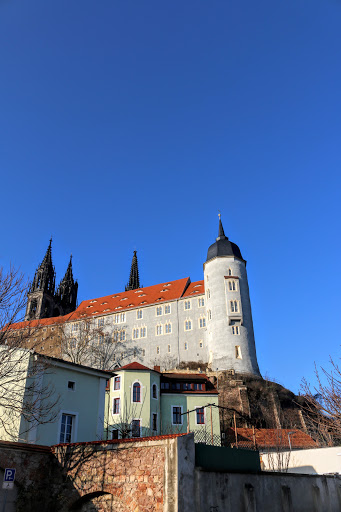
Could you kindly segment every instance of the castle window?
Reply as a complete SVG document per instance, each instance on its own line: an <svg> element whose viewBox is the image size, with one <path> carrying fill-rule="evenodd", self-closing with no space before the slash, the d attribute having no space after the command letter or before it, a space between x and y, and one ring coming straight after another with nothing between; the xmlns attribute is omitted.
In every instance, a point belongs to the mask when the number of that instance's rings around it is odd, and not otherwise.
<svg viewBox="0 0 341 512"><path fill-rule="evenodd" d="M162 335L162 324L158 325L156 327L156 334L157 336Z"/></svg>
<svg viewBox="0 0 341 512"><path fill-rule="evenodd" d="M234 335L238 335L240 334L240 330L238 325L232 325L232 334Z"/></svg>
<svg viewBox="0 0 341 512"><path fill-rule="evenodd" d="M71 338L69 342L69 349L76 349L77 347L77 342L76 338Z"/></svg>
<svg viewBox="0 0 341 512"><path fill-rule="evenodd" d="M165 326L165 334L170 334L172 330L172 324L170 323L166 323Z"/></svg>
<svg viewBox="0 0 341 512"><path fill-rule="evenodd" d="M239 312L239 308L238 301L236 300L232 300L234 301L230 301L230 310L232 313L236 313Z"/></svg>
<svg viewBox="0 0 341 512"><path fill-rule="evenodd" d="M184 302L184 310L190 310L191 308L191 304L190 300L188 300Z"/></svg>
<svg viewBox="0 0 341 512"><path fill-rule="evenodd" d="M228 275L230 276L234 275L232 274L232 270L230 267L228 270Z"/></svg>
<svg viewBox="0 0 341 512"><path fill-rule="evenodd" d="M229 280L229 290L232 291L236 291L237 289L237 282L234 280Z"/></svg>
<svg viewBox="0 0 341 512"><path fill-rule="evenodd" d="M239 359L242 359L241 349L240 346L235 346L235 357Z"/></svg>
<svg viewBox="0 0 341 512"><path fill-rule="evenodd" d="M98 335L98 344L100 345L104 344L105 337L103 336L105 335Z"/></svg>
<svg viewBox="0 0 341 512"><path fill-rule="evenodd" d="M156 353L159 354L160 354L160 348L158 345L156 348Z"/></svg>
<svg viewBox="0 0 341 512"><path fill-rule="evenodd" d="M184 344L184 350L188 350L188 344L186 341Z"/></svg>
<svg viewBox="0 0 341 512"><path fill-rule="evenodd" d="M156 306L156 316L161 316L162 314L162 306L158 306L157 308Z"/></svg>
<svg viewBox="0 0 341 512"><path fill-rule="evenodd" d="M190 320L186 320L185 323L185 331L193 330L192 329L192 321Z"/></svg>
<svg viewBox="0 0 341 512"><path fill-rule="evenodd" d="M100 317L102 318L98 318L97 321L97 326L99 327L104 326L104 317Z"/></svg>
<svg viewBox="0 0 341 512"><path fill-rule="evenodd" d="M136 317L138 319L142 319L143 317L143 311L141 310L137 310Z"/></svg>
<svg viewBox="0 0 341 512"><path fill-rule="evenodd" d="M212 318L212 313L210 309L208 312L208 319L211 320Z"/></svg>
<svg viewBox="0 0 341 512"><path fill-rule="evenodd" d="M199 348L203 348L203 342L201 339L199 342Z"/></svg>
<svg viewBox="0 0 341 512"><path fill-rule="evenodd" d="M206 319L207 318L203 317L199 319L199 327L202 328L206 327Z"/></svg>
<svg viewBox="0 0 341 512"><path fill-rule="evenodd" d="M210 299L211 296L210 291L208 288L207 293L207 299Z"/></svg>
<svg viewBox="0 0 341 512"><path fill-rule="evenodd" d="M171 351L171 345L170 346L169 344L167 349L169 354Z"/></svg>
<svg viewBox="0 0 341 512"><path fill-rule="evenodd" d="M71 332L74 333L79 331L79 323L73 323L71 327Z"/></svg>
<svg viewBox="0 0 341 512"><path fill-rule="evenodd" d="M146 327L141 327L140 330L140 337L142 338L146 337L146 333L147 331Z"/></svg>
<svg viewBox="0 0 341 512"><path fill-rule="evenodd" d="M125 330L121 330L120 333L120 338L119 336L120 341L125 341L126 337L126 333Z"/></svg>
<svg viewBox="0 0 341 512"><path fill-rule="evenodd" d="M136 328L134 329L133 330L133 339L138 339L139 337L139 330L140 329Z"/></svg>
<svg viewBox="0 0 341 512"><path fill-rule="evenodd" d="M166 304L164 307L164 314L170 314L171 312L171 306L170 304Z"/></svg>
<svg viewBox="0 0 341 512"><path fill-rule="evenodd" d="M198 306L200 307L204 307L205 303L205 301L204 297L200 297L199 299L198 297Z"/></svg>

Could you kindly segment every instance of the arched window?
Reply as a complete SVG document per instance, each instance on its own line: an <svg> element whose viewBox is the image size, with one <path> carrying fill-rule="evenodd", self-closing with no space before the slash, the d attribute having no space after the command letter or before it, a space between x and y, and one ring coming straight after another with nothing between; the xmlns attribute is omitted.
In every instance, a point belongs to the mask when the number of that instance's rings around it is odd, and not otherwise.
<svg viewBox="0 0 341 512"><path fill-rule="evenodd" d="M141 402L141 387L140 383L136 382L133 385L133 402Z"/></svg>
<svg viewBox="0 0 341 512"><path fill-rule="evenodd" d="M228 275L231 276L232 276L232 270L230 267L228 270Z"/></svg>
<svg viewBox="0 0 341 512"><path fill-rule="evenodd" d="M153 384L152 389L152 397L153 399L157 399L157 385L155 384Z"/></svg>

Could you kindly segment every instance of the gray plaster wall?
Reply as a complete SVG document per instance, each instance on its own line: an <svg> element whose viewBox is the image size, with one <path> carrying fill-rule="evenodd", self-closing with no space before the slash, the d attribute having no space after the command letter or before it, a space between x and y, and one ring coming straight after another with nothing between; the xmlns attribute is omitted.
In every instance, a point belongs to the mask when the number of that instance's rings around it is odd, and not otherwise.
<svg viewBox="0 0 341 512"><path fill-rule="evenodd" d="M256 353L250 298L245 262L235 257L222 256L212 259L205 263L204 268L208 318L208 332L207 343L212 370L226 370L233 369L239 373L260 375ZM238 312L231 311L231 302L235 299L238 304ZM228 285L230 281L235 281L236 291L231 291ZM232 325L237 325L239 329L239 334L233 334ZM236 356L236 347L239 347L239 357Z"/></svg>

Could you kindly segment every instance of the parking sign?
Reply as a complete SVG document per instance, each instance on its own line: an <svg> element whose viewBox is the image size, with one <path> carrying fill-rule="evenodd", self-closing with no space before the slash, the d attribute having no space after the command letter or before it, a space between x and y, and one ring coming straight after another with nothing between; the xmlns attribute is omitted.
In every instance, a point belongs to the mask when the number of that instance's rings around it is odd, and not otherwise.
<svg viewBox="0 0 341 512"><path fill-rule="evenodd" d="M4 473L4 477L2 487L4 489L13 489L14 485L14 484L16 469L12 468L6 468Z"/></svg>

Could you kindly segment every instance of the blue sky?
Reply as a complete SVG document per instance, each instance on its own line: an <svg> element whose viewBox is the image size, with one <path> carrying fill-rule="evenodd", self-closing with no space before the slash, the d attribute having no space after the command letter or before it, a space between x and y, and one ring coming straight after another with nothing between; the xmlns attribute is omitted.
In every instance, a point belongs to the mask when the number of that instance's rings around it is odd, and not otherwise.
<svg viewBox="0 0 341 512"><path fill-rule="evenodd" d="M217 210L221 210L226 234L239 246L247 262L260 371L297 392L302 376L312 380L314 361L327 366L329 354L338 359L340 351L339 317L340 313L340 255L341 29L341 0L212 0L163 1L149 0L56 1L34 0L0 0L0 154L2 214L0 264L6 266L11 262L32 277L52 234L57 280L62 279L71 251L74 256L74 272L79 281L79 300L121 291L128 280L132 251L137 248L142 282L145 286L188 276L194 281L202 278L207 248L214 241L217 230Z"/></svg>

